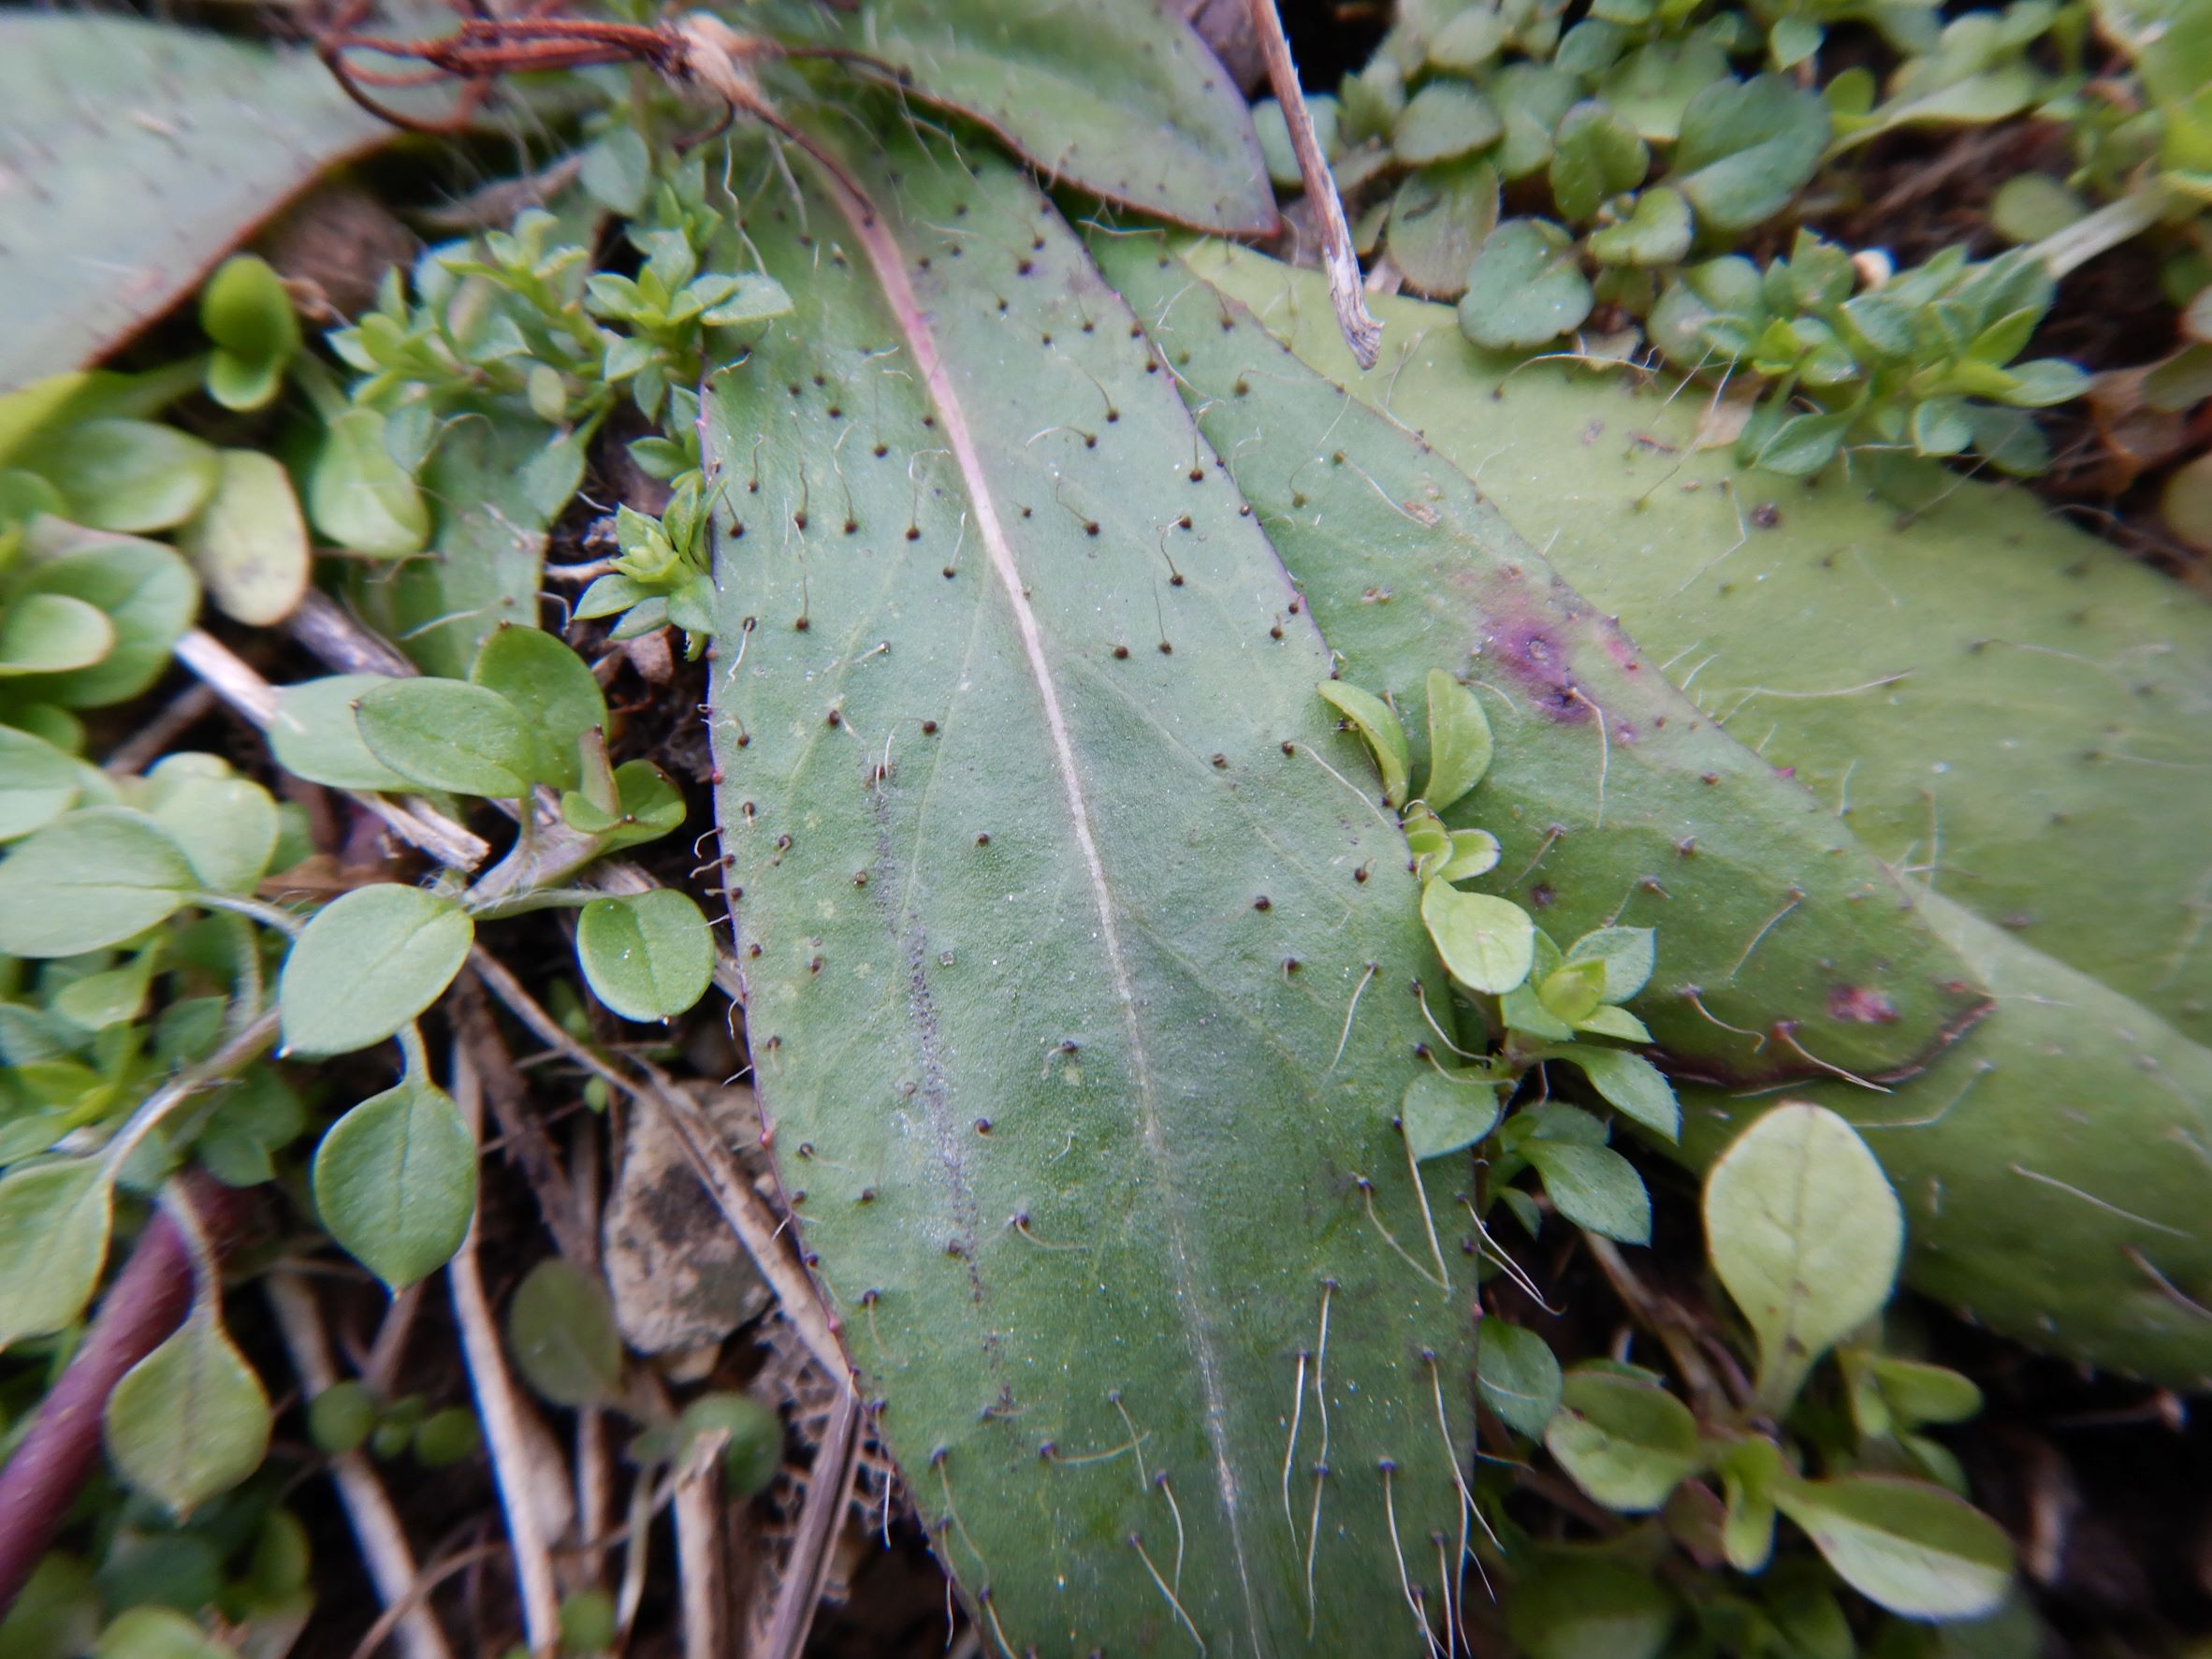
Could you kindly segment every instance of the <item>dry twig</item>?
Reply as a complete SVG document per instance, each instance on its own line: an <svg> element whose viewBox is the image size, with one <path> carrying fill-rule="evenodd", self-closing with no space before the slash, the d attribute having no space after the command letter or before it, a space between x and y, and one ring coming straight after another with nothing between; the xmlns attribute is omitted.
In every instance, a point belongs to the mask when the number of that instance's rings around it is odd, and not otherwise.
<svg viewBox="0 0 2212 1659"><path fill-rule="evenodd" d="M549 1656L560 1646L559 1600L543 1498L549 1485L557 1485L564 1498L568 1482L544 1479L538 1445L545 1437L542 1426L534 1436L524 1421L528 1412L509 1375L478 1268L476 1223L473 1220L461 1245L446 1268L451 1299L513 1549L527 1641L533 1654ZM452 1048L452 1095L474 1136L481 1131L482 1088L465 1042L457 1040Z"/></svg>
<svg viewBox="0 0 2212 1659"><path fill-rule="evenodd" d="M363 1452L355 1451L333 1456L329 1468L371 1581L386 1609L400 1609L397 1627L407 1659L454 1659L436 1618L423 1602L426 1588L418 1588L419 1572L411 1546L375 1471ZM313 1399L338 1381L330 1360L319 1309L306 1283L295 1273L278 1270L265 1280L266 1294L306 1398Z"/></svg>
<svg viewBox="0 0 2212 1659"><path fill-rule="evenodd" d="M1249 7L1272 86L1285 118L1307 196L1319 221L1322 268L1340 328L1361 369L1372 368L1376 360L1382 329L1366 307L1361 277L1342 202L1306 107L1274 0L1249 0Z"/></svg>

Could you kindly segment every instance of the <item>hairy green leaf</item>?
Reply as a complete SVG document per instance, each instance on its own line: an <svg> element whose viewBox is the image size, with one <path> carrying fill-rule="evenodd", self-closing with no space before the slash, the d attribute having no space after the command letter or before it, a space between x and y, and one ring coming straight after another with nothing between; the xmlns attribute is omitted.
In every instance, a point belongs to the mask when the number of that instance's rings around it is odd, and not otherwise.
<svg viewBox="0 0 2212 1659"><path fill-rule="evenodd" d="M784 1147L807 1142L802 1214L830 1296L944 1558L1011 1652L1171 1645L1341 1652L1408 1619L1389 1512L1406 1539L1456 1531L1468 1422L1466 1290L1445 1291L1394 1116L1427 1030L1412 985L1445 1006L1418 922L1405 843L1360 786L1367 764L1313 691L1330 662L1305 609L1118 300L1046 201L1005 165L917 150L895 119L860 166L876 220L810 198L811 248L792 219L753 211L745 229L799 310L714 388L705 414L708 462L737 482L718 516L719 635L744 670L712 676L720 824L745 889L733 910L762 1095ZM845 495L826 493L822 458L846 431ZM1319 1399L1328 1401L1330 1475L1317 1477ZM1136 1434L1152 1485L1115 1456ZM1445 1587L1404 1550L1435 1608ZM1409 1386L1346 1388L1392 1367ZM1307 1548L1326 1564L1308 1610ZM1437 1355L1443 1424L1421 1350ZM816 257L834 234L849 264Z"/></svg>
<svg viewBox="0 0 2212 1659"><path fill-rule="evenodd" d="M1403 365L1359 376L1334 330L1321 284L1259 258L1210 248L1160 269L1157 243L1127 236L1097 239L1095 252L1147 317L1208 437L1233 470L1352 680L1405 700L1439 664L1470 680L1497 735L1496 755L1480 791L1449 816L1494 831L1503 846L1493 890L1529 894L1565 935L1618 922L1664 927L1664 957L1639 1006L1666 1051L1745 1082L1812 1066L1766 1031L1786 1020L1792 1043L1862 1076L1911 1066L1984 1005L1970 970L1909 910L1905 890L1814 801L1720 732L1594 604L1576 593L1478 497L1471 479L1406 431L1409 388L1427 388L1419 421L1431 441L1465 428L1470 404L1467 364L1506 372L1458 338L1446 307L1383 300L1417 350ZM1583 435L1595 414L1585 400L1549 432L1542 464L1556 489L1591 488ZM1252 319L1261 311L1353 391L1309 373ZM1525 382L1549 365L1533 365L1509 384L1508 407ZM1395 421L1361 406L1394 396ZM1510 418L1488 442L1518 442ZM1238 383L1267 388L1264 398L1237 395ZM1460 464L1482 464L1470 444Z"/></svg>
<svg viewBox="0 0 2212 1659"><path fill-rule="evenodd" d="M833 38L894 68L905 92L978 121L1057 182L1186 224L1232 234L1271 234L1277 224L1258 139L1237 85L1176 9L1109 0L1070 0L1044 12L1022 0L870 0L847 11L788 0L775 12L780 33Z"/></svg>

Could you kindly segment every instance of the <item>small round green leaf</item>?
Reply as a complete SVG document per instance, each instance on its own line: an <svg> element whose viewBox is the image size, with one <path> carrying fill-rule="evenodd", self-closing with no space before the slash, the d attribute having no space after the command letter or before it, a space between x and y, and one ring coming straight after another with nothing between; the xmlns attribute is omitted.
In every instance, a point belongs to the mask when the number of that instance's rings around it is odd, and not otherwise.
<svg viewBox="0 0 2212 1659"><path fill-rule="evenodd" d="M532 729L541 751L536 775L558 789L575 789L579 778L577 741L589 729L605 727L607 716L604 695L587 662L556 636L530 625L502 624L483 641L470 673L471 682L499 693L520 711Z"/></svg>
<svg viewBox="0 0 2212 1659"><path fill-rule="evenodd" d="M72 522L96 530L134 533L165 529L183 522L196 512L216 488L219 467L216 449L202 441L154 421L104 417L77 423L20 455L17 463L44 476L63 495Z"/></svg>
<svg viewBox="0 0 2212 1659"><path fill-rule="evenodd" d="M179 531L178 547L192 563L218 607L236 620L254 625L271 625L285 618L304 595L312 561L306 526L288 474L275 459L257 451L223 450L216 489L197 516Z"/></svg>
<svg viewBox="0 0 2212 1659"><path fill-rule="evenodd" d="M1430 880L1423 888L1421 917L1451 977L1469 989L1495 995L1511 991L1526 980L1535 956L1535 924L1526 911L1511 901L1487 895L1464 893L1439 880Z"/></svg>
<svg viewBox="0 0 2212 1659"><path fill-rule="evenodd" d="M1645 267L1667 266L1677 263L1688 253L1693 238L1693 214L1681 194L1668 186L1655 186L1639 194L1627 219L1593 232L1587 240L1591 254L1600 264Z"/></svg>
<svg viewBox="0 0 2212 1659"><path fill-rule="evenodd" d="M270 1408L259 1378L233 1345L209 1303L196 1308L181 1328L125 1375L109 1397L104 1418L105 1444L118 1473L130 1487L161 1502L180 1519L247 1477L260 1465L269 1442Z"/></svg>
<svg viewBox="0 0 2212 1659"><path fill-rule="evenodd" d="M1754 1330L1760 1350L1758 1396L1769 1410L1784 1409L1820 1355L1886 1304L1899 1270L1904 1236L1902 1210L1877 1161L1847 1122L1824 1107L1787 1101L1772 1109L1739 1136L1708 1174L1703 1203L1711 1265Z"/></svg>
<svg viewBox="0 0 2212 1659"><path fill-rule="evenodd" d="M182 850L150 818L126 808L99 807L68 813L15 844L0 866L0 953L36 958L71 955L120 943L153 926L183 906L201 884Z"/></svg>
<svg viewBox="0 0 2212 1659"><path fill-rule="evenodd" d="M1579 1486L1595 1501L1621 1513L1650 1513L1661 1508L1679 1483L1701 1467L1704 1460L1695 1419L1686 1406L1664 1389L1608 1370L1577 1370L1564 1378L1562 1406L1544 1433L1547 1447Z"/></svg>
<svg viewBox="0 0 2212 1659"><path fill-rule="evenodd" d="M361 695L357 707L357 730L371 754L419 786L491 798L520 798L536 779L540 758L535 739L521 709L496 691L462 681L425 677L386 681Z"/></svg>
<svg viewBox="0 0 2212 1659"><path fill-rule="evenodd" d="M1495 1126L1500 1113L1496 1084L1484 1073L1461 1079L1426 1070L1417 1075L1406 1090L1401 1105L1401 1123L1414 1158L1423 1160L1463 1150L1486 1137Z"/></svg>
<svg viewBox="0 0 2212 1659"><path fill-rule="evenodd" d="M117 635L111 620L96 607L72 596L57 593L31 593L7 605L0 613L0 677L80 669L98 663L113 647Z"/></svg>
<svg viewBox="0 0 2212 1659"><path fill-rule="evenodd" d="M93 1659L233 1659L232 1651L205 1635L196 1622L169 1607L143 1605L125 1608L106 1626L93 1651Z"/></svg>
<svg viewBox="0 0 2212 1659"><path fill-rule="evenodd" d="M476 1147L453 1100L433 1086L409 1079L355 1106L325 1135L313 1162L313 1186L317 1213L337 1242L395 1291L422 1279L448 1260L465 1237L476 1203Z"/></svg>
<svg viewBox="0 0 2212 1659"><path fill-rule="evenodd" d="M474 1412L466 1407L455 1406L437 1412L425 1420L415 1433L414 1454L418 1463L428 1468L444 1467L475 1454L482 1445L482 1433Z"/></svg>
<svg viewBox="0 0 2212 1659"><path fill-rule="evenodd" d="M2002 1529L1974 1507L1940 1488L1920 1481L1877 1475L1854 1475L1812 1482L1785 1477L1776 1484L1776 1506L1809 1535L1836 1574L1871 1601L1903 1617L1943 1621L1972 1619L1994 1611L2003 1600L2012 1579L2013 1551Z"/></svg>
<svg viewBox="0 0 2212 1659"><path fill-rule="evenodd" d="M1538 1333L1498 1317L1484 1317L1478 1327L1477 1382L1481 1399L1516 1432L1533 1438L1543 1435L1562 1401L1563 1380L1559 1363L1549 1346Z"/></svg>
<svg viewBox="0 0 2212 1659"><path fill-rule="evenodd" d="M1416 291L1438 299L1455 299L1464 291L1469 265L1498 219L1499 176L1487 161L1468 158L1415 171L1401 185L1390 204L1387 236L1390 256Z"/></svg>
<svg viewBox="0 0 2212 1659"><path fill-rule="evenodd" d="M1650 152L1644 140L1610 108L1598 100L1586 100L1569 109L1556 131L1548 178L1560 216L1573 223L1591 219L1607 199L1640 185L1650 164Z"/></svg>
<svg viewBox="0 0 2212 1659"><path fill-rule="evenodd" d="M509 1306L507 1328L509 1346L526 1380L536 1393L552 1404L577 1408L607 1398L620 1382L622 1346L608 1294L598 1277L558 1257L538 1263L519 1285Z"/></svg>
<svg viewBox="0 0 2212 1659"><path fill-rule="evenodd" d="M611 1010L630 1020L646 1021L668 1018L691 1007L706 991L713 967L712 937L706 920L690 897L668 888L644 894L594 900L584 907L577 920L576 943L579 963L594 994Z"/></svg>
<svg viewBox="0 0 2212 1659"><path fill-rule="evenodd" d="M1495 141L1504 130L1497 109L1481 90L1457 78L1444 78L1430 81L1412 96L1399 115L1392 130L1392 147L1399 160L1414 167L1459 157Z"/></svg>
<svg viewBox="0 0 2212 1659"><path fill-rule="evenodd" d="M424 890L393 884L378 884L351 891L318 912L293 942L280 976L278 997L286 1053L320 1056L350 1052L390 1038L436 1000L458 972L473 941L473 922L454 901Z"/></svg>
<svg viewBox="0 0 2212 1659"><path fill-rule="evenodd" d="M81 763L73 756L29 733L0 724L0 842L20 838L50 822L74 805L80 793Z"/></svg>
<svg viewBox="0 0 2212 1659"><path fill-rule="evenodd" d="M35 592L62 594L84 602L104 614L115 631L114 643L96 664L43 677L26 678L11 689L18 695L73 707L96 706L126 700L150 687L168 666L173 645L195 621L199 591L188 565L170 548L153 542L89 531L48 518L33 527L17 576L16 602Z"/></svg>
<svg viewBox="0 0 2212 1659"><path fill-rule="evenodd" d="M377 1423L378 1408L374 1395L363 1382L345 1379L317 1393L309 1404L307 1415L310 1438L317 1448L330 1455L340 1455L358 1449L367 1440Z"/></svg>
<svg viewBox="0 0 2212 1659"><path fill-rule="evenodd" d="M186 753L167 757L147 775L151 789L145 809L184 852L201 886L217 893L249 895L265 874L276 844L279 823L276 801L258 784L232 774L227 765L211 756Z"/></svg>
<svg viewBox="0 0 2212 1659"><path fill-rule="evenodd" d="M1814 173L1830 134L1829 109L1819 95L1781 75L1770 73L1710 88L1691 101L1683 114L1669 181L1689 201L1705 226L1723 230L1743 230L1776 214Z"/></svg>
<svg viewBox="0 0 2212 1659"><path fill-rule="evenodd" d="M1469 270L1467 287L1458 306L1460 327L1475 343L1494 350L1521 350L1541 345L1580 326L1592 310L1594 297L1579 266L1573 245L1556 226L1541 220L1513 219L1500 223L1485 241Z"/></svg>
<svg viewBox="0 0 2212 1659"><path fill-rule="evenodd" d="M398 557L419 551L427 545L430 531L429 512L413 477L393 459L385 444L385 416L373 410L356 407L331 421L308 479L307 512L317 530L340 545L376 557Z"/></svg>
<svg viewBox="0 0 2212 1659"><path fill-rule="evenodd" d="M1602 1001L1623 1003L1644 990L1655 965L1655 933L1650 928L1612 926L1596 929L1578 939L1567 950L1564 959L1569 964L1591 962L1602 964L1604 971L1599 989Z"/></svg>
<svg viewBox="0 0 2212 1659"><path fill-rule="evenodd" d="M96 1159L61 1160L15 1170L0 1180L0 1350L25 1337L48 1334L64 1329L78 1317L90 1299L105 1264L112 1221L113 1182Z"/></svg>
<svg viewBox="0 0 2212 1659"><path fill-rule="evenodd" d="M306 780L337 788L400 792L412 787L410 779L377 759L361 737L355 706L367 692L387 683L387 677L367 673L334 676L281 688L267 735L276 760L288 772Z"/></svg>
<svg viewBox="0 0 2212 1659"><path fill-rule="evenodd" d="M1559 1055L1584 1071L1600 1096L1627 1117L1670 1142L1679 1138L1680 1106L1668 1082L1649 1060L1629 1051L1579 1042Z"/></svg>
<svg viewBox="0 0 2212 1659"><path fill-rule="evenodd" d="M1623 1243L1641 1244L1650 1241L1651 1215L1649 1193L1632 1163L1608 1147L1532 1139L1520 1149L1543 1177L1546 1192L1560 1214L1580 1228Z"/></svg>
<svg viewBox="0 0 2212 1659"><path fill-rule="evenodd" d="M728 1441L723 1455L724 1477L731 1496L742 1498L765 1490L779 1470L783 1460L784 1435L781 1419L774 1410L747 1393L717 1392L703 1395L687 1404L678 1420L675 1459L680 1467L699 1435L719 1431L728 1433Z"/></svg>
<svg viewBox="0 0 2212 1659"><path fill-rule="evenodd" d="M211 276L201 293L200 318L203 330L215 344L240 357L254 360L286 359L300 347L300 331L288 291L270 265L255 255L240 254L226 260Z"/></svg>

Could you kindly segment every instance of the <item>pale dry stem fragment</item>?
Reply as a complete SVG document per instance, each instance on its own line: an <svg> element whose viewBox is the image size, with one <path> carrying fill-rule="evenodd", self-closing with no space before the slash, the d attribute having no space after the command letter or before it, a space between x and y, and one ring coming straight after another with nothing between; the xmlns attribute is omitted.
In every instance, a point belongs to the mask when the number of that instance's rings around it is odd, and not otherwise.
<svg viewBox="0 0 2212 1659"><path fill-rule="evenodd" d="M406 1535L376 1473L365 1454L356 1451L334 1456L329 1469L371 1579L387 1608L405 1608L396 1625L406 1659L453 1659L452 1651L436 1619L416 1594L420 1573ZM311 1291L298 1274L278 1270L264 1281L267 1297L306 1399L312 1399L337 1383L319 1311Z"/></svg>
<svg viewBox="0 0 2212 1659"><path fill-rule="evenodd" d="M541 1496L551 1487L566 1496L570 1482L558 1472L548 1481L542 1465L542 1424L534 1435L509 1374L478 1266L474 1221L447 1268L450 1297L513 1550L526 1637L533 1653L549 1654L560 1645L559 1598ZM474 1140L481 1128L482 1093L474 1064L465 1045L457 1040L451 1053L452 1095Z"/></svg>
<svg viewBox="0 0 2212 1659"><path fill-rule="evenodd" d="M1367 309L1362 280L1342 203L1302 94L1295 66L1273 0L1247 0L1272 86L1283 111L1307 196L1320 220L1321 258L1331 298L1343 336L1361 370L1372 368L1376 362L1382 328Z"/></svg>

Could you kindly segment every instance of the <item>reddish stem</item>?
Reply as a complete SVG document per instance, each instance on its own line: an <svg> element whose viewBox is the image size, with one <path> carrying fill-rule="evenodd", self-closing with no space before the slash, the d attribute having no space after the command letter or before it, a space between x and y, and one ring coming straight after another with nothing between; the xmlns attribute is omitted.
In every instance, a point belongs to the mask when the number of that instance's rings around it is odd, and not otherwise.
<svg viewBox="0 0 2212 1659"><path fill-rule="evenodd" d="M194 1280L192 1254L168 1215L157 1214L146 1227L74 1357L41 1405L36 1420L0 1474L0 1619L4 1616L59 1531L101 1455L103 1413L109 1395L124 1375L180 1326L191 1304ZM211 1246L220 1252L239 1230L251 1202L246 1195L196 1173L184 1176L183 1188Z"/></svg>

